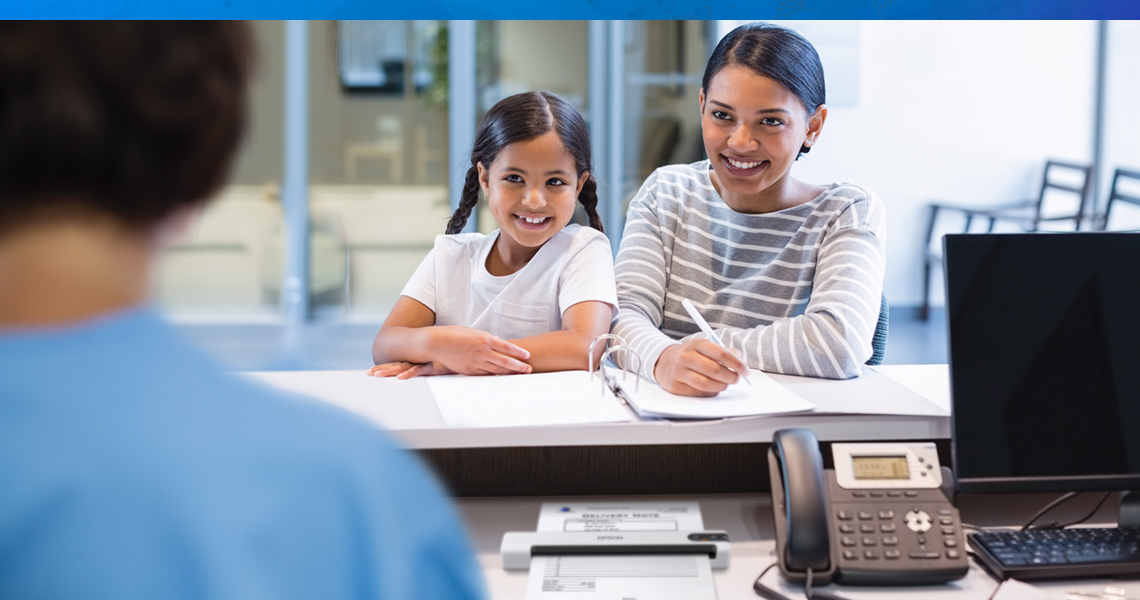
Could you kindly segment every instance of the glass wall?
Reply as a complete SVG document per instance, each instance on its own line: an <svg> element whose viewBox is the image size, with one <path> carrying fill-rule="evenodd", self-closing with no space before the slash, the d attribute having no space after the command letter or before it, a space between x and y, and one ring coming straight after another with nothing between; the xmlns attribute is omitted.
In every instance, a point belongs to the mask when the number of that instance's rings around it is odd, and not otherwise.
<svg viewBox="0 0 1140 600"><path fill-rule="evenodd" d="M180 320L223 322L275 322L281 320L277 299L281 278L281 234L283 219L278 193L282 171L282 128L284 104L283 66L284 30L282 22L255 22L253 26L257 44L258 64L250 94L250 126L233 171L230 184L207 209L193 218L182 238L161 256L156 267L153 295L166 313Z"/></svg>
<svg viewBox="0 0 1140 600"><path fill-rule="evenodd" d="M447 21L315 21L310 24L310 111L311 301L315 318L334 317L365 321L381 321L396 300L402 287L443 230L449 214L447 195Z"/></svg>
<svg viewBox="0 0 1140 600"><path fill-rule="evenodd" d="M701 80L710 49L710 21L628 21L623 24L622 60L624 65L624 79L621 125L623 155L620 194L623 201L622 216L641 184L658 167L669 164L694 162L705 158L700 126L699 95ZM610 235L620 235L620 230Z"/></svg>

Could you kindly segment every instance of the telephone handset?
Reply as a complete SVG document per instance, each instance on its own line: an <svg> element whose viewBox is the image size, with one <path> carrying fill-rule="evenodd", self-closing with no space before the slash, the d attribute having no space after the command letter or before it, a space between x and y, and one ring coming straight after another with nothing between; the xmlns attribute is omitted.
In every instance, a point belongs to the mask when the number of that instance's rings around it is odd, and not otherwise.
<svg viewBox="0 0 1140 600"><path fill-rule="evenodd" d="M832 444L835 469L824 469L816 435L809 429L785 429L774 433L769 459L779 570L788 581L809 581L822 584L832 581L856 584L903 585L944 583L965 576L968 566L959 514L940 487L943 479L934 443L896 443ZM772 590L756 590L768 597Z"/></svg>

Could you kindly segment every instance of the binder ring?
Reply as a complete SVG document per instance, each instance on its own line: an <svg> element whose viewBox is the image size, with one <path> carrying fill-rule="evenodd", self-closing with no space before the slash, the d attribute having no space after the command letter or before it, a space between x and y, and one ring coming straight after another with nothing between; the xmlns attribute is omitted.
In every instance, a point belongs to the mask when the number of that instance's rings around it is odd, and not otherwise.
<svg viewBox="0 0 1140 600"><path fill-rule="evenodd" d="M642 367L641 357L629 347L624 345L617 345L609 348L602 356L601 363L614 352L620 351L629 355L636 359L635 380L635 392L639 392L639 386L641 378L640 375ZM629 371L628 367L622 366L622 380L624 382ZM603 385L602 393L604 394L604 387L605 379L603 375L602 381Z"/></svg>
<svg viewBox="0 0 1140 600"><path fill-rule="evenodd" d="M615 334L604 334L594 339L589 347L589 366L588 370L591 378L593 377L594 370L593 354L595 346L600 341L607 340L614 340L618 343L613 347L621 347L625 346L624 340L619 336ZM599 362L598 368L601 368L606 356L605 353Z"/></svg>

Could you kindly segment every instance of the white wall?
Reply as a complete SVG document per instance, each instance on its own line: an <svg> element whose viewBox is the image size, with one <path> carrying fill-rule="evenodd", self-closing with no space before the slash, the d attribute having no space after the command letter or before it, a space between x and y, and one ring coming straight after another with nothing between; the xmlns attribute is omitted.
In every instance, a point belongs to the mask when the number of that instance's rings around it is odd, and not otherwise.
<svg viewBox="0 0 1140 600"><path fill-rule="evenodd" d="M913 22L867 21L860 24L861 96L857 106L831 109L820 143L793 169L794 177L819 184L847 178L875 189L887 207L889 226L885 293L893 306L917 305L921 300L922 244L929 200L936 198L984 205L1034 196L1046 157L1089 163L1092 158L1096 24L1091 22Z"/></svg>
<svg viewBox="0 0 1140 600"><path fill-rule="evenodd" d="M1104 166L1101 183L1101 192L1098 206L1102 208L1108 194L1114 169L1124 167L1134 171L1140 171L1140 21L1122 21L1109 23L1105 123ZM1140 229L1140 208L1117 204L1113 209L1113 214L1109 226L1113 229ZM1122 190L1132 194L1140 194L1140 189L1134 186Z"/></svg>

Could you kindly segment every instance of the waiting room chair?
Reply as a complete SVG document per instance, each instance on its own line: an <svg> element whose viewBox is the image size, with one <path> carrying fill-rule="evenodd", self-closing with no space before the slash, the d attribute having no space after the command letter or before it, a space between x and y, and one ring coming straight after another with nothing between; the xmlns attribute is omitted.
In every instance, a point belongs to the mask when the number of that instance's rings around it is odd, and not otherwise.
<svg viewBox="0 0 1140 600"><path fill-rule="evenodd" d="M1132 194L1123 190L1123 181L1132 180L1135 188L1140 190L1140 171L1118 168L1114 172L1112 183L1103 214L1097 217L1097 229L1103 231L1107 230L1114 202L1119 200L1140 207L1140 194Z"/></svg>
<svg viewBox="0 0 1140 600"><path fill-rule="evenodd" d="M889 326L889 307L884 294L881 298L880 311L871 344L873 352L872 356L867 360L865 364L873 366L882 364L885 354L886 344Z"/></svg>
<svg viewBox="0 0 1140 600"><path fill-rule="evenodd" d="M931 276L934 265L941 263L941 243L934 239L936 227L940 214L947 211L960 213L966 218L961 233L969 233L974 220L979 219L987 221L987 232L992 232L997 222L1002 221L1014 223L1025 231L1038 231L1042 223L1071 221L1075 230L1079 230L1086 213L1091 193L1092 167L1056 160L1047 160L1037 198L1002 205L987 207L974 207L937 201L930 204L930 215L924 240L925 258L924 264L923 299L919 317L924 320L929 317ZM1076 210L1071 208L1053 211L1046 207L1047 201L1054 196L1051 191L1076 194Z"/></svg>

